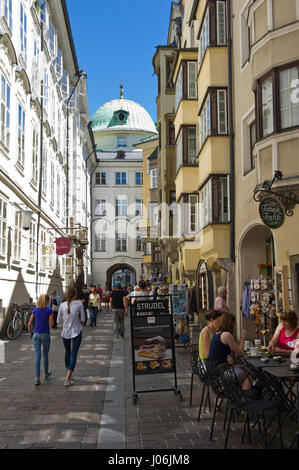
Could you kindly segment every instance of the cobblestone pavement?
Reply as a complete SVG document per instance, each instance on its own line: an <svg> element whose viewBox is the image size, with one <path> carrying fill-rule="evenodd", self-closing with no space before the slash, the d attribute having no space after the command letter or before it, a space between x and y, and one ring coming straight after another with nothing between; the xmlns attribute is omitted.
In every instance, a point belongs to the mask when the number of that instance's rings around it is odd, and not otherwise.
<svg viewBox="0 0 299 470"><path fill-rule="evenodd" d="M183 402L173 391L139 393L136 405L132 399L132 375L129 318L126 319L126 339L113 340L113 324L111 312L101 312L96 328L84 327L83 338L74 375L75 384L67 389L63 385L65 375L64 360L64 351L59 330L51 330L50 367L53 371L53 376L46 382L42 376L42 386L34 386L34 352L30 336L25 333L19 339L5 343L6 363L0 365L0 449L47 448L66 449L222 449L224 444L224 434L222 430L224 415L224 408L217 415L213 441L209 441L209 435L212 413L204 413L200 422L197 421L201 387L199 380L194 379L193 406L189 407L190 379L190 353L183 347L176 347L178 389L182 392ZM240 442L243 416L232 425L229 447L237 449L262 449L263 440L257 429L252 430L252 445L248 445L248 437L243 446ZM136 378L136 390L170 388L174 387L173 374L146 376ZM285 424L284 432L287 428L292 439L294 435L294 429ZM276 438L271 447L279 449L279 442Z"/></svg>

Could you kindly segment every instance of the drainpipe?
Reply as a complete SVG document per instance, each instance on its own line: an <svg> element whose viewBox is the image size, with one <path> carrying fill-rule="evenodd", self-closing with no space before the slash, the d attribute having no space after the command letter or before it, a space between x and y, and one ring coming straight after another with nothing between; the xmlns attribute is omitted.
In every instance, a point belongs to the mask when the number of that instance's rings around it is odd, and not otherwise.
<svg viewBox="0 0 299 470"><path fill-rule="evenodd" d="M90 252L91 274L92 272L92 254L93 238L93 234L92 213L93 215L92 208L93 210L92 203L92 178L93 174L97 167L97 148L95 143L94 136L92 129L92 122L89 122L87 126L91 140L93 149L89 156L87 157L86 162L86 203L87 201L87 192L88 188L87 179L88 165L88 161L92 154L94 154L95 155L96 165L93 171L91 172L90 177ZM86 226L87 224L87 209L86 211Z"/></svg>
<svg viewBox="0 0 299 470"><path fill-rule="evenodd" d="M231 0L227 0L227 17L228 51L228 70L229 92L229 128L230 150L230 174L229 181L230 187L229 191L230 215L230 258L233 263L235 263L235 167L234 144L234 133L233 110L233 81L232 58L232 37L231 10Z"/></svg>

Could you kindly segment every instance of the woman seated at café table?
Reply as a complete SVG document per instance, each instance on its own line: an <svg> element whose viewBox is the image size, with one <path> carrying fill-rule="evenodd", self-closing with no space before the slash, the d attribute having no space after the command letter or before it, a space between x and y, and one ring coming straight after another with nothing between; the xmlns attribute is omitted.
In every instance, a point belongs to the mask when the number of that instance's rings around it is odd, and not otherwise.
<svg viewBox="0 0 299 470"><path fill-rule="evenodd" d="M280 319L281 321L276 330L271 340L267 349L272 352L276 353L283 352L291 355L295 347L297 348L299 337L299 328L297 328L298 321L296 313L293 311L288 311L280 313Z"/></svg>
<svg viewBox="0 0 299 470"><path fill-rule="evenodd" d="M222 316L223 312L217 310L213 310L205 315L205 318L208 322L207 326L206 326L201 330L199 338L199 355L198 360L203 362L209 355L210 343L212 338L216 331L217 323L217 319Z"/></svg>
<svg viewBox="0 0 299 470"><path fill-rule="evenodd" d="M250 390L253 379L243 367L234 364L230 355L231 351L241 356L244 352L244 342L247 332L243 329L241 333L240 344L235 341L233 334L235 323L235 317L233 314L225 312L217 321L217 330L211 340L209 354L208 358L213 358L216 362L217 366L224 363L228 362L233 365L236 374L243 390Z"/></svg>

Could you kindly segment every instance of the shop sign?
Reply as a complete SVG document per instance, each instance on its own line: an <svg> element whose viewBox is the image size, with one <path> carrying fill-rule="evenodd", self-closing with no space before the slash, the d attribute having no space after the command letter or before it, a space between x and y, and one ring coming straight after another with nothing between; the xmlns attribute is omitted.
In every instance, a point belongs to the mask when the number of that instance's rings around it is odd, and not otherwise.
<svg viewBox="0 0 299 470"><path fill-rule="evenodd" d="M260 216L265 225L272 229L276 229L282 226L284 222L285 214L284 209L278 200L272 197L266 197L261 200L260 204L259 209Z"/></svg>
<svg viewBox="0 0 299 470"><path fill-rule="evenodd" d="M71 243L69 239L64 237L60 237L55 240L56 246L56 254L59 255L63 255L69 253L69 252L71 248Z"/></svg>

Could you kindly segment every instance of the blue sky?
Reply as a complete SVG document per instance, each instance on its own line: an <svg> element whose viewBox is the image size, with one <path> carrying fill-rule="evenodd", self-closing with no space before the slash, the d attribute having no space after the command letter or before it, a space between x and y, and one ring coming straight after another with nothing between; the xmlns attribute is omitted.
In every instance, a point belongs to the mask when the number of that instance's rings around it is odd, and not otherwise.
<svg viewBox="0 0 299 470"><path fill-rule="evenodd" d="M79 67L86 71L90 112L90 119L101 104L119 97L121 79L124 84L124 97L137 102L146 108L152 118L156 122L156 110L157 80L153 73L152 59L158 45L166 45L167 39L171 0L83 0L66 0Z"/></svg>

